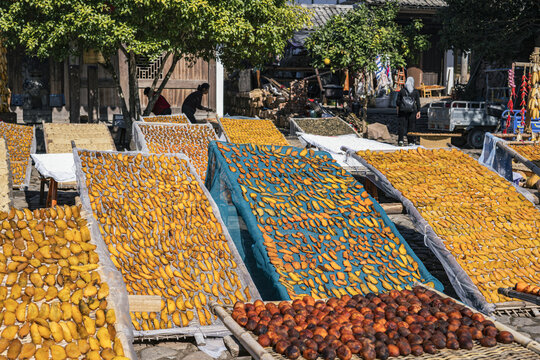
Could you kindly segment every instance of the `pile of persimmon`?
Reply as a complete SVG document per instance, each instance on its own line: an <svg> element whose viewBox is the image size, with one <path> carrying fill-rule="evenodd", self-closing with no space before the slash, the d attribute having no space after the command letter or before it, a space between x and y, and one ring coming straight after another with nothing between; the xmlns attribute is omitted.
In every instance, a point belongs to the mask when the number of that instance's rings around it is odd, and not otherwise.
<svg viewBox="0 0 540 360"><path fill-rule="evenodd" d="M540 286L539 286L528 284L524 282L519 282L515 284L514 289L515 291L524 293L534 295L540 296Z"/></svg>
<svg viewBox="0 0 540 360"><path fill-rule="evenodd" d="M224 131L230 142L241 144L268 145L286 146L290 145L283 135L276 127L272 121L267 119L237 119L221 118L220 121Z"/></svg>
<svg viewBox="0 0 540 360"><path fill-rule="evenodd" d="M278 276L278 281L291 299L305 293L317 298L383 291L409 286L417 281L426 283L434 280L421 263L416 262L412 252L387 218L383 217L361 184L345 171L330 157L326 154L291 147L259 146L218 143L217 146L230 175L230 180L251 210L249 215L258 226L250 228L253 238L262 238L264 242L257 245L268 257Z"/></svg>
<svg viewBox="0 0 540 360"><path fill-rule="evenodd" d="M145 139L148 150L152 153L160 154L165 153L182 153L188 156L192 165L194 166L201 179L205 179L208 162L208 146L211 140L216 140L216 135L212 127L206 124L188 124L184 125L162 124L143 124L138 125Z"/></svg>
<svg viewBox="0 0 540 360"><path fill-rule="evenodd" d="M150 330L186 326L196 318L199 325L211 325L215 317L210 314L209 303L214 302L233 305L238 300L251 299L248 288L238 273L237 264L219 221L195 175L190 169L187 161L176 156L95 152L80 150L79 155L92 211L99 223L101 233L111 255L111 259L122 274L129 294L140 295L157 295L162 297L162 312L132 312L132 323L136 330Z"/></svg>
<svg viewBox="0 0 540 360"><path fill-rule="evenodd" d="M188 124L190 123L185 115L181 114L176 114L172 115L163 115L153 116L143 117L143 121L146 122L170 123L175 123Z"/></svg>
<svg viewBox="0 0 540 360"><path fill-rule="evenodd" d="M540 143L535 144L519 145L515 144L507 145L511 148L523 156L531 161L540 161Z"/></svg>
<svg viewBox="0 0 540 360"><path fill-rule="evenodd" d="M487 301L493 303L511 300L497 293L498 287L512 287L519 280L530 283L540 283L540 233L537 228L540 223L540 211L506 180L461 151L455 150L417 150L389 152L359 152L358 154L379 170L404 197L411 201L438 236L444 240L445 245L481 292Z"/></svg>
<svg viewBox="0 0 540 360"><path fill-rule="evenodd" d="M292 359L302 357L307 360L314 360L320 357L326 360L336 359L349 360L354 354L365 360L412 355L435 354L442 349L471 349L478 344L485 347L497 346L497 342L508 344L514 341L513 335L506 331L499 331L492 321L485 319L483 315L423 287L415 287L411 290L392 290L387 293L376 295L371 293L366 295L344 296L327 300L315 300L309 295L291 302L267 303L258 300L253 303L236 302L231 316L237 323L258 336L258 342L264 347L273 347L274 351Z"/></svg>
<svg viewBox="0 0 540 360"><path fill-rule="evenodd" d="M0 359L16 359L57 360L85 358L91 360L125 360L123 346L116 331L116 315L109 302L109 287L98 270L99 258L88 227L77 206L55 207L32 211L28 209L18 210L13 208L8 212L0 212L0 241L2 248L0 256L0 273L3 280L0 289L0 300L2 304L0 331Z"/></svg>
<svg viewBox="0 0 540 360"><path fill-rule="evenodd" d="M13 185L18 186L24 184L26 177L26 173L30 158L30 154L33 138L33 127L29 126L6 123L0 121L0 136L5 138L7 145L10 162L10 166L12 174Z"/></svg>

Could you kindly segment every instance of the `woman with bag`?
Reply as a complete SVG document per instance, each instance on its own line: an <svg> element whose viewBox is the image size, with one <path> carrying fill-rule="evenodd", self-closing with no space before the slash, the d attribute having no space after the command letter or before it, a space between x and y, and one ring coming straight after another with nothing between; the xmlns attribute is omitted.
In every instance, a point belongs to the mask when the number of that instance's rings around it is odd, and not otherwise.
<svg viewBox="0 0 540 360"><path fill-rule="evenodd" d="M400 91L397 98L397 113L399 117L398 146L404 146L404 136L409 132L414 132L415 124L416 120L420 118L420 99L419 92L414 87L414 80L412 77L408 77L404 87ZM407 141L409 145L414 144L415 138L407 135Z"/></svg>

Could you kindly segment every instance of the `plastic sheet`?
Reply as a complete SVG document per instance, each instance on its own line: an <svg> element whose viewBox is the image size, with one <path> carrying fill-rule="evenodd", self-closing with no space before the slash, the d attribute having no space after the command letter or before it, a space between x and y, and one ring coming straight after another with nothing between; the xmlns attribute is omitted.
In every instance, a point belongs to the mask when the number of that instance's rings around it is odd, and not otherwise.
<svg viewBox="0 0 540 360"><path fill-rule="evenodd" d="M76 169L76 176L82 207L82 211L81 215L86 218L91 235L91 242L96 245L95 251L99 256L100 262L100 266L99 270L102 277L108 284L110 289L110 305L115 311L117 320L116 327L119 334L126 353L132 359L138 359L133 346L133 332L129 310L128 294L122 276L110 259L110 254L101 234L99 225L96 219L93 215L89 196L85 181L86 177L82 169L81 161L78 153L79 149L73 148L73 157Z"/></svg>
<svg viewBox="0 0 540 360"><path fill-rule="evenodd" d="M399 233L378 203L368 195L359 183L324 152L314 152L291 147L259 146L212 142L209 151L209 168L207 172L206 185L217 203L242 257L265 300L286 300L298 294L311 294L315 297L337 296L346 293L377 291L413 283L413 279L408 280L404 266L399 265L403 257L380 250L378 240L392 242L391 246L401 249L401 253L413 267L417 267L422 282L432 282L436 288L442 289L442 284L430 274ZM388 273L388 269L400 269L404 274L404 281L399 281ZM248 179L252 176L251 186L247 181L239 183L239 179ZM264 202L276 205L264 208ZM312 188L317 188L316 196L312 194ZM273 231L268 224L276 224ZM320 225L314 227L315 218Z"/></svg>
<svg viewBox="0 0 540 360"><path fill-rule="evenodd" d="M486 133L484 139L483 149L480 157L478 161L499 174L506 179L513 182L512 163L512 157L505 151L497 146L495 145L500 141L504 141L503 139L495 136L490 133Z"/></svg>
<svg viewBox="0 0 540 360"><path fill-rule="evenodd" d="M34 165L37 171L45 178L52 178L58 182L71 182L76 181L75 165L72 153L67 153L65 154L32 154L31 156L34 161Z"/></svg>
<svg viewBox="0 0 540 360"><path fill-rule="evenodd" d="M170 284L160 291L161 296L176 303L182 300L187 309L193 309L194 317L187 326L181 327L171 322L172 314L156 314L158 321L163 315L170 327L162 329L151 328L135 331L135 337L146 336L201 333L208 334L227 334L226 329L217 321L205 326L199 324L196 308L187 306L185 300L196 306L200 294L204 294L210 303L215 296L213 288L210 293L204 286L206 282L198 279L200 273L216 275L217 270L222 276L212 283L208 278L208 284L222 286L226 281L232 285L233 290L226 291L221 288L219 301L225 300L232 305L239 296L233 295L236 284L232 284L234 278L242 285L240 291L248 288L252 298L257 298L259 294L242 262L209 194L200 181L185 155L175 154L150 155L137 152L97 152L80 150L79 154L91 158L108 157L111 168L120 170L136 183L137 194L127 189L116 188L108 184L111 179L104 174L90 177L81 170L82 164L78 154L76 160L79 184L81 188L81 200L86 208L90 209L99 221L111 224L97 229L104 251L119 265L124 264L121 256L112 254L123 253L119 242L115 240L116 234L122 234L123 252L128 248L153 253L151 258L160 260L152 265L148 259L143 265L136 254L140 251L130 252L129 257L134 260L119 268L128 282L127 291L136 295L153 295L158 288L159 279L164 282L171 280L170 273L165 277L162 272L175 271L173 277L178 285ZM233 259L236 264L235 268L228 262L230 268L216 268L217 261L213 260L214 271L209 267L207 247L217 254L229 252L228 259ZM197 202L205 202L215 217L214 221L205 218L206 223L201 223ZM172 172L161 167L167 164L162 157L175 158L184 171ZM210 232L214 232L222 241L223 249L217 250L205 239L210 238ZM194 191L200 191L204 197L198 200L194 197L189 203L189 208L184 207L183 196L194 196ZM122 224L112 225L117 218L131 218L127 228L121 231ZM157 190L171 195L170 203L163 204L160 196L155 194ZM169 225L160 230L152 213L161 214L159 218ZM164 174L152 177L146 169L150 165ZM107 192L116 192L116 197L98 191L99 187L93 187L94 183L98 185L103 184ZM90 181L94 202L90 201L85 181ZM137 217L130 211L122 211L126 206L140 209ZM188 284L185 276L193 271L197 274ZM175 286L180 286L181 295L173 295L168 290L176 292ZM119 156L131 159L127 163L117 160ZM111 206L105 214L100 211L104 206ZM131 322L140 324L140 318L132 318ZM204 248L197 244L203 240L207 242ZM151 185L150 180L155 184L142 190L145 183ZM163 256L168 256L168 264L165 265ZM142 265L148 268L148 273L141 270ZM106 243L103 236L113 239ZM134 161L137 155L142 163ZM181 272L184 277L180 278L176 271ZM185 229L190 229L185 239ZM148 280L138 282L137 278ZM142 234L136 237L137 231ZM139 245L144 240L144 246Z"/></svg>
<svg viewBox="0 0 540 360"><path fill-rule="evenodd" d="M170 115L157 115L141 117L141 121L146 122L171 123L179 123L188 124L190 123L186 116L183 114L172 114Z"/></svg>
<svg viewBox="0 0 540 360"><path fill-rule="evenodd" d="M329 152L331 155L341 166L350 171L359 170L367 170L363 165L356 160L346 155L345 151L341 150L342 146L359 151L362 150L369 150L373 151L382 150L397 150L402 148L393 145L380 142L359 137L355 135L329 136L324 136L302 133L298 133L299 140L304 144L315 147L320 150ZM417 148L417 146L412 146L409 148Z"/></svg>
<svg viewBox="0 0 540 360"><path fill-rule="evenodd" d="M266 119L239 117L223 117L217 120L226 137L227 141L234 143L248 143L258 145L277 145L281 146L289 144L282 133L278 130L273 121Z"/></svg>
<svg viewBox="0 0 540 360"><path fill-rule="evenodd" d="M218 139L211 124L182 124L133 122L133 135L137 150L147 153L182 153L188 156L191 164L195 167L200 178L204 180L208 163L208 146L210 141Z"/></svg>
<svg viewBox="0 0 540 360"><path fill-rule="evenodd" d="M417 208L398 190L390 182L379 170L357 154L355 150L347 150L348 153L366 166L372 173L369 177L371 181L384 191L400 200L407 210L410 215L417 230L423 234L425 243L441 262L447 274L449 279L461 300L468 305L473 307L485 313L489 313L495 310L495 305L487 302L484 296L473 282L470 277L456 260L453 254L445 247L445 242L422 216ZM518 190L520 188L513 186Z"/></svg>
<svg viewBox="0 0 540 360"><path fill-rule="evenodd" d="M8 123L0 122L0 135L5 137L10 157L10 163L12 174L13 186L17 187L21 190L29 186L31 174L32 166L30 155L36 153L36 147L35 127L32 127L24 125L19 125Z"/></svg>

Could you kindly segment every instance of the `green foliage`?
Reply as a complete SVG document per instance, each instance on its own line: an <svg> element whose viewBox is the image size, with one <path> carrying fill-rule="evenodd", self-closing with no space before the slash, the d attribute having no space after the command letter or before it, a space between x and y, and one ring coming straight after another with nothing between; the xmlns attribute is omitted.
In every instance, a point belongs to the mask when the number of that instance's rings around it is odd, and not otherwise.
<svg viewBox="0 0 540 360"><path fill-rule="evenodd" d="M502 63L511 61L517 58L527 61L535 42L535 38L540 38L540 0L446 0L448 7L442 10L441 17L443 23L442 40L445 47L460 50L471 50L476 57L489 61L496 61Z"/></svg>
<svg viewBox="0 0 540 360"><path fill-rule="evenodd" d="M179 57L191 60L198 58L209 60L218 58L229 68L259 65L266 63L271 56L281 53L287 41L295 31L309 22L308 12L303 8L288 4L285 0L9 0L2 0L0 4L0 31L10 44L22 46L28 54L63 61L71 55L80 55L86 48L100 51L109 61L104 65L115 81L122 104L124 119L136 119L141 112L135 68L137 54L153 59L165 53L173 55L173 64L159 87L155 86L161 73L156 75L153 86L156 90L149 102L148 113L165 85ZM129 95L129 106L125 102L118 75L109 58L120 50L128 57ZM128 135L131 128L128 122Z"/></svg>
<svg viewBox="0 0 540 360"><path fill-rule="evenodd" d="M293 32L308 22L307 10L287 4L284 0L137 0L54 0L18 0L0 2L0 29L12 44L20 44L31 54L41 57L53 57L59 60L65 59L70 54L77 54L88 48L98 49L108 56L125 46L125 51L156 58L165 51L171 51L185 57L209 59L219 57L230 67L241 65L242 61L255 65L263 64L271 55L280 53Z"/></svg>
<svg viewBox="0 0 540 360"><path fill-rule="evenodd" d="M426 36L419 33L422 27L421 20L416 20L405 29L396 23L396 18L399 8L395 1L391 1L380 7L371 7L361 3L353 10L341 15L335 16L322 27L317 29L306 42L306 46L311 52L314 66L318 68L324 67L324 59L329 58L331 69L341 69L346 68L356 71L376 71L375 59L378 54L388 58L392 66L405 66L407 58L412 58L415 52L426 49L429 44Z"/></svg>

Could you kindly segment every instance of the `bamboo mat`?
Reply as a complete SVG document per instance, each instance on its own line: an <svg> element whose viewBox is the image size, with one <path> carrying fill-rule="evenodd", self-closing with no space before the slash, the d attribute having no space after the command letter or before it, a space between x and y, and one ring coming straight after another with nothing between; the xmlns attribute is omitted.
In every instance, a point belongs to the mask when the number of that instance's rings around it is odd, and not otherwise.
<svg viewBox="0 0 540 360"><path fill-rule="evenodd" d="M528 360L540 360L540 344L534 341L528 337L506 326L495 320L491 319L499 331L500 330L510 331L514 336L515 342L508 344L503 344L498 342L496 346L490 348L481 346L478 341L473 341L474 345L472 350L458 349L460 350L441 349L435 354L424 354L420 356L409 355L397 357L396 359L424 359L429 360L433 359L452 360L468 359L473 360L479 359L494 360L507 360L511 359ZM257 341L256 335L237 324L231 316L231 307L226 308L216 305L212 305L214 312L255 359L268 360L288 360L282 355L277 353L270 347L263 348ZM443 297L448 299L447 295L422 284L415 284L432 290ZM457 300L453 299L457 303L461 304L475 312L479 312ZM353 355L352 360L362 360L361 356ZM306 360L301 355L298 360Z"/></svg>

